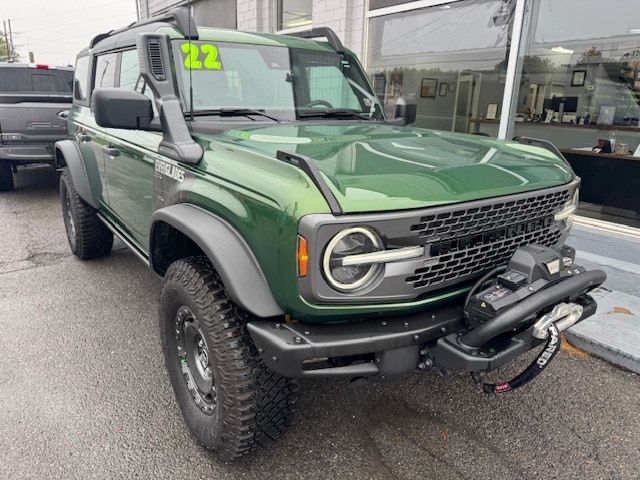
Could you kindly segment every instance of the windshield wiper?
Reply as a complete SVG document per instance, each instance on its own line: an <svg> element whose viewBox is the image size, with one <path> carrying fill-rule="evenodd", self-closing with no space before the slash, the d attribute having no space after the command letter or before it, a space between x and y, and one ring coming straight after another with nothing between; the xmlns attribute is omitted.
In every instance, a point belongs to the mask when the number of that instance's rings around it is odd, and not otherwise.
<svg viewBox="0 0 640 480"><path fill-rule="evenodd" d="M281 121L279 118L266 114L264 110L260 110L243 108L221 108L219 109L203 110L195 111L191 114L194 116L219 116L223 117L236 116L245 116L249 118L252 116L261 116L277 122Z"/></svg>
<svg viewBox="0 0 640 480"><path fill-rule="evenodd" d="M372 119L371 118L363 114L355 112L350 110L342 109L327 109L323 110L311 111L306 111L298 112L298 116L302 118L311 117L322 117L326 118L347 117L353 117L368 121Z"/></svg>

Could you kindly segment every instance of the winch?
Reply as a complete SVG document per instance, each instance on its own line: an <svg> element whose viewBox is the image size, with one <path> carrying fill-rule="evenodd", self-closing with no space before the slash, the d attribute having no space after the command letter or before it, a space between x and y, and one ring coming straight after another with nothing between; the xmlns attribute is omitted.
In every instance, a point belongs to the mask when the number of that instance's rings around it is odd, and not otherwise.
<svg viewBox="0 0 640 480"><path fill-rule="evenodd" d="M495 269L478 281L468 295L465 304L465 318L470 328L475 328L493 318L500 312L523 300L531 295L556 283L567 277L577 275L584 272L584 268L573 264L576 250L566 245L560 252L548 247L536 245L529 245L517 249L507 266ZM526 317L521 319L521 324L526 326L534 317Z"/></svg>
<svg viewBox="0 0 640 480"><path fill-rule="evenodd" d="M462 369L471 371L473 380L481 384L480 373L491 371L546 341L545 345L536 358L525 370L510 381L494 384L483 383L482 388L487 393L501 393L515 389L529 382L544 369L559 350L561 332L595 312L595 302L587 293L603 283L606 278L604 272L597 270L588 271L574 263L575 251L566 245L559 250L539 245L529 245L517 248L506 266L495 268L477 281L466 297L463 312L467 328L466 332L448 335L439 339L434 347L425 349L435 368L445 372Z"/></svg>

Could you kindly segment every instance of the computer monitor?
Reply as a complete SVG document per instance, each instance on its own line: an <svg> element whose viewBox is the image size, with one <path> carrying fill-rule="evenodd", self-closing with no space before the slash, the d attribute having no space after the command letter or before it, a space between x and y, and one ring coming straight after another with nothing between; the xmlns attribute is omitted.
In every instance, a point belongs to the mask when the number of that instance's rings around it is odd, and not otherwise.
<svg viewBox="0 0 640 480"><path fill-rule="evenodd" d="M564 97L553 97L551 100L551 109L555 111L560 111L560 105L564 102L564 107L563 112L577 112L578 101L578 97L572 96L573 97L568 97L562 96Z"/></svg>

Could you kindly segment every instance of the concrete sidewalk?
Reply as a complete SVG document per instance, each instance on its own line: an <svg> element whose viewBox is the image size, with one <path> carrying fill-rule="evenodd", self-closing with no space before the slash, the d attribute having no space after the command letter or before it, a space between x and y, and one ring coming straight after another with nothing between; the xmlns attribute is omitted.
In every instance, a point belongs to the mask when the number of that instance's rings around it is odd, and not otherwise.
<svg viewBox="0 0 640 480"><path fill-rule="evenodd" d="M597 268L605 271L608 277L603 287L592 293L598 304L598 311L594 316L569 329L565 334L570 343L594 355L639 374L640 374L640 236L622 235L615 233L608 233L589 227L576 225L568 241L577 251L577 263L590 269Z"/></svg>

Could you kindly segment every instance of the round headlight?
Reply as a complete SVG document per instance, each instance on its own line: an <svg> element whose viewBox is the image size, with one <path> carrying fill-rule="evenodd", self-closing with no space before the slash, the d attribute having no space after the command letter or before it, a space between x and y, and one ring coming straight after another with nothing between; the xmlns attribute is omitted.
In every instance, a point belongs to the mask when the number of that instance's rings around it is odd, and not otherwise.
<svg viewBox="0 0 640 480"><path fill-rule="evenodd" d="M343 265L343 259L348 256L372 253L382 249L382 243L379 237L371 230L361 227L352 227L339 232L328 244L323 255L323 271L327 280L333 288L342 291L352 291L366 285L374 279L383 266L378 263L368 263Z"/></svg>

